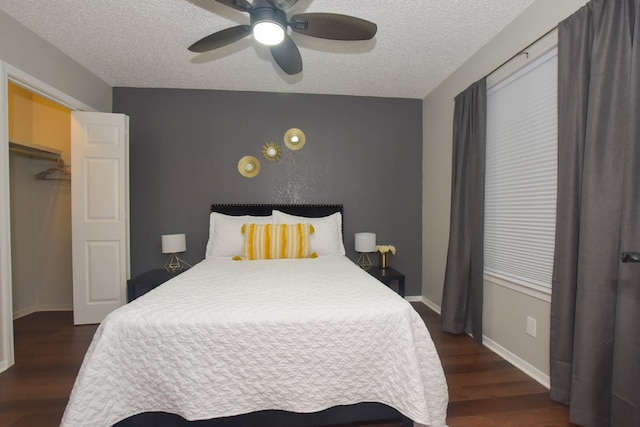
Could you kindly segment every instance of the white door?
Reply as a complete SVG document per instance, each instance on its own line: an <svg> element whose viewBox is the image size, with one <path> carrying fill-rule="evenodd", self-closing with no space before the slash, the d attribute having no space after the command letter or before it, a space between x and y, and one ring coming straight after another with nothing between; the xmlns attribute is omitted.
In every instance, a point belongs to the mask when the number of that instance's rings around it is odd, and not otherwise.
<svg viewBox="0 0 640 427"><path fill-rule="evenodd" d="M72 239L74 324L99 323L110 312L126 303L126 282L129 277L129 241L128 218L129 214L128 179L128 117L121 114L82 112L72 112L71 146L72 174Z"/></svg>

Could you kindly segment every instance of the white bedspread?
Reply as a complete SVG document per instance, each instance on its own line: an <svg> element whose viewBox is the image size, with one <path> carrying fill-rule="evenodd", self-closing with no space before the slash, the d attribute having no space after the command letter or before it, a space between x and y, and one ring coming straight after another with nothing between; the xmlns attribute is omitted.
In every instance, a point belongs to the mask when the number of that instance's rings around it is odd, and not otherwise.
<svg viewBox="0 0 640 427"><path fill-rule="evenodd" d="M409 303L344 257L322 257L302 260L234 261L224 259L206 259L189 270L109 315L99 327L83 362L62 421L64 427L108 426L137 413L155 411L175 413L191 420L228 416L268 409L302 412L316 412L333 406L375 401L389 405L418 423L444 427L448 400L447 387L440 360L425 324Z"/></svg>

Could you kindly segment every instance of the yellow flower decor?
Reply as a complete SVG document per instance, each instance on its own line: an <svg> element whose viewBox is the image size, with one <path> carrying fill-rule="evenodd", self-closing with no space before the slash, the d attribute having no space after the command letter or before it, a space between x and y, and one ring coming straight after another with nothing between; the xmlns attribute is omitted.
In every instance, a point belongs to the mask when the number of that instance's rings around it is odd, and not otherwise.
<svg viewBox="0 0 640 427"><path fill-rule="evenodd" d="M380 258L379 267L385 269L389 267L389 253L396 255L396 250L395 246L391 245L376 245L375 250L380 254Z"/></svg>
<svg viewBox="0 0 640 427"><path fill-rule="evenodd" d="M375 249L377 253L378 252L383 253L387 253L389 252L394 255L396 254L396 250L395 246L391 245L376 245Z"/></svg>

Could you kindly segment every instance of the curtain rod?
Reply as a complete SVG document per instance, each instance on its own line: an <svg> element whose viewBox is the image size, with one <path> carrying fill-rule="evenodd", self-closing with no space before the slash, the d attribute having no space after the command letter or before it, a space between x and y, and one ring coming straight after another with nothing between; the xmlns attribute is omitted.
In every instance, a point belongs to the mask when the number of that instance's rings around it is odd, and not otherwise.
<svg viewBox="0 0 640 427"><path fill-rule="evenodd" d="M488 77L495 72L507 64L515 58L521 55L527 51L531 47L543 39L557 29L559 25L556 25L522 49L513 55L491 71L484 77Z"/></svg>

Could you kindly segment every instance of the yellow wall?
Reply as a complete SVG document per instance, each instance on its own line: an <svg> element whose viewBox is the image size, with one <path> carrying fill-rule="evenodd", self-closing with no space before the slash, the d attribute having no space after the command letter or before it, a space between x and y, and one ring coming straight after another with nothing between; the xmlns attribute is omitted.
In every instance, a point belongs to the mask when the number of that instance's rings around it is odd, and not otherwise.
<svg viewBox="0 0 640 427"><path fill-rule="evenodd" d="M58 104L31 92L15 84L9 83L8 99L9 103L9 140L15 143L48 147L62 151L62 157L66 164L70 164L70 110Z"/></svg>
<svg viewBox="0 0 640 427"><path fill-rule="evenodd" d="M44 310L72 310L71 202L71 187L69 181L34 179L35 175L56 165L54 160L28 156L18 152L10 151L9 164L11 235L12 290L14 318ZM9 83L9 136L11 142L32 147L53 149L62 152L61 157L68 166L70 161L71 114L70 110L14 84Z"/></svg>
<svg viewBox="0 0 640 427"><path fill-rule="evenodd" d="M0 61L11 66L72 98L72 104L80 108L75 100L87 106L83 110L92 110L108 112L112 110L112 87L45 40L41 38L4 12L0 10ZM1 302L0 313L0 371L12 363L9 353L12 325L6 315L6 304ZM9 295L7 273L3 264L0 268L0 294ZM4 189L0 193L3 206L0 210L0 224L9 216L6 207L6 202L9 196ZM8 250L7 245L6 232L0 236L0 255L5 255ZM9 177L4 170L0 175L0 187L4 188ZM0 105L0 115L6 116L7 112ZM45 183L51 184L51 180Z"/></svg>
<svg viewBox="0 0 640 427"><path fill-rule="evenodd" d="M9 116L9 140L14 143L25 144L29 145L33 141L32 126L33 119L32 104L32 93L16 85L9 83L8 88Z"/></svg>

